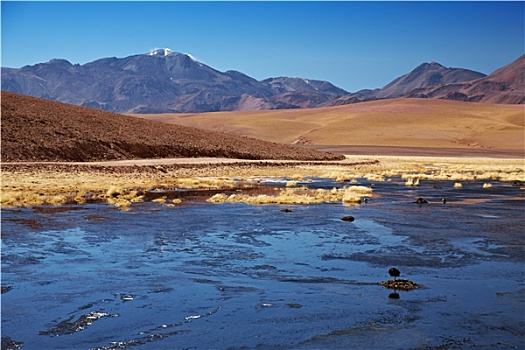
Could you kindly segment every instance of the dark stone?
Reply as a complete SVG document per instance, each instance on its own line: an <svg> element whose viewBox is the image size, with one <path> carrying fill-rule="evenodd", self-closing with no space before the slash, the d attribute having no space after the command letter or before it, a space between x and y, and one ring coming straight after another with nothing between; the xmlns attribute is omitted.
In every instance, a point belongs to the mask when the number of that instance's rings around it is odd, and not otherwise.
<svg viewBox="0 0 525 350"><path fill-rule="evenodd" d="M11 350L15 350L21 348L23 344L23 342L15 341L12 339L8 337L2 337L1 340L1 349Z"/></svg>
<svg viewBox="0 0 525 350"><path fill-rule="evenodd" d="M343 221L353 222L356 219L352 216L345 216L340 219Z"/></svg>
<svg viewBox="0 0 525 350"><path fill-rule="evenodd" d="M288 305L287 303L288 307L298 309L298 308L302 308L302 305L298 303L288 303Z"/></svg>
<svg viewBox="0 0 525 350"><path fill-rule="evenodd" d="M418 198L415 202L412 203L423 204L427 204L428 202L428 201L422 198Z"/></svg>
<svg viewBox="0 0 525 350"><path fill-rule="evenodd" d="M391 267L393 268L390 268L388 272L391 277L395 277L396 278L400 276L400 272L397 268Z"/></svg>
<svg viewBox="0 0 525 350"><path fill-rule="evenodd" d="M6 286L2 285L1 288L1 294L3 294L8 292L14 287L10 286Z"/></svg>

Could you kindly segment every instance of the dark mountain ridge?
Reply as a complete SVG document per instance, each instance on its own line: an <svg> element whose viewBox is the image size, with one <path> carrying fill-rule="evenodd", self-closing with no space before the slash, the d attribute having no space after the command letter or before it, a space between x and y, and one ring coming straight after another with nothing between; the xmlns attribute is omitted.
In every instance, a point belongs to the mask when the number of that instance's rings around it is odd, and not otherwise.
<svg viewBox="0 0 525 350"><path fill-rule="evenodd" d="M243 95L264 100L267 109L280 108L300 108L291 101L283 103L277 95L291 91L302 92L284 87L292 84L281 84L278 88L268 82L260 82L240 72L234 71L221 72L193 59L190 55L173 52L168 49L159 49L146 54L135 55L123 58L104 58L82 65L74 65L66 60L54 59L48 62L15 69L2 69L2 90L73 104L97 108L114 112L131 113L180 112L203 112L225 110L236 110ZM309 92L324 101L348 93L327 82L311 81L316 83L316 88Z"/></svg>
<svg viewBox="0 0 525 350"><path fill-rule="evenodd" d="M435 62L421 64L412 71L396 79L378 91L376 95L377 98L394 98L402 96L416 89L434 87L479 79L485 77L485 74L465 69L457 68L447 68Z"/></svg>
<svg viewBox="0 0 525 350"><path fill-rule="evenodd" d="M518 59L488 75L466 69L456 68L447 68L435 62L421 64L412 71L394 80L381 89L360 91L337 98L321 105L322 106L331 106L390 98L432 98L472 102L479 102L513 104L525 104L525 54Z"/></svg>
<svg viewBox="0 0 525 350"><path fill-rule="evenodd" d="M461 68L448 68L436 62L424 63L380 89L366 90L350 93L327 82L300 78L278 77L258 81L238 71L221 72L196 60L189 54L177 53L167 49L156 49L147 54L132 55L124 58L103 58L83 65L73 64L63 59L53 59L48 62L20 68L2 68L2 90L72 104L90 107L118 113L181 113L244 110L307 108L331 106L381 99L402 97L435 98L475 102L479 101L511 104L524 103L524 56L487 76L481 73Z"/></svg>

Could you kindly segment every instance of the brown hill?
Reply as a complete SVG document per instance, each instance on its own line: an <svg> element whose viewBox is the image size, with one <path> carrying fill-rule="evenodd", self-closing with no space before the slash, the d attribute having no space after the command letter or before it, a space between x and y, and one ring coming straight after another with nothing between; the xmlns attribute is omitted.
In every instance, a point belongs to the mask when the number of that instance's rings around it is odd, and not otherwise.
<svg viewBox="0 0 525 350"><path fill-rule="evenodd" d="M480 73L469 70L457 68L447 68L435 62L422 64L412 71L396 79L381 89L371 90L364 90L343 96L318 105L325 107L369 101L385 98L426 98L441 99L470 102L479 102L509 104L525 104L525 54L518 59L486 76Z"/></svg>
<svg viewBox="0 0 525 350"><path fill-rule="evenodd" d="M445 99L462 101L510 104L521 104L525 103L525 55L523 55L515 61L497 70L485 77L471 81L459 83L448 84L437 87L429 87L425 89L414 90L404 97L420 97Z"/></svg>
<svg viewBox="0 0 525 350"><path fill-rule="evenodd" d="M95 109L70 105L2 91L1 96L1 162L26 161L91 161L148 158L207 157L220 157L250 159L332 160L341 158L341 156L285 145L217 132L200 130L196 128L165 124L133 117L110 113Z"/></svg>
<svg viewBox="0 0 525 350"><path fill-rule="evenodd" d="M405 97L412 91L424 88L435 88L441 86L462 82L469 81L485 77L485 75L481 73L465 69L455 68L447 68L435 62L421 64L409 73L402 76L396 79L378 91L375 95L376 98L388 98Z"/></svg>
<svg viewBox="0 0 525 350"><path fill-rule="evenodd" d="M510 150L518 154L523 154L524 146L524 105L515 105L461 102L433 99L417 99L393 99L372 101L333 107L289 110L224 112L183 115L176 114L142 115L142 117L165 122L239 134L275 142L288 143L298 143L316 146L386 146L426 148L431 147L436 150L447 148L461 149Z"/></svg>
<svg viewBox="0 0 525 350"><path fill-rule="evenodd" d="M522 55L520 58L510 64L495 71L485 78L476 81L466 89L466 93L471 96L479 96L479 101L486 102L497 103L520 104L525 103L525 55Z"/></svg>

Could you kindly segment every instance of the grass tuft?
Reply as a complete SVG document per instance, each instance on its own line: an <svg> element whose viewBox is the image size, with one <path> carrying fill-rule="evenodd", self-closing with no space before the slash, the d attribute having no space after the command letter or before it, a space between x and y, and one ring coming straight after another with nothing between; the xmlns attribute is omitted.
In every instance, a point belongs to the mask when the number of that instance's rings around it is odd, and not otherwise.
<svg viewBox="0 0 525 350"><path fill-rule="evenodd" d="M334 188L330 190L318 189L312 190L304 186L300 188L286 188L274 196L265 194L259 195L236 194L228 195L223 193L215 194L206 201L213 203L235 203L260 204L311 204L335 202L341 201L344 203L359 203L362 197L371 196L373 189L363 186L357 186L345 187L340 189Z"/></svg>

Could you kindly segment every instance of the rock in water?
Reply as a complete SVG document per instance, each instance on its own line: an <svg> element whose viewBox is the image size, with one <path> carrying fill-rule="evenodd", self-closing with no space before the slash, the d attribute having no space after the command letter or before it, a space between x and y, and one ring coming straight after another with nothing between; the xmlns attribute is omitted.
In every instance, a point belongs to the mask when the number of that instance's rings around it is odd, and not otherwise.
<svg viewBox="0 0 525 350"><path fill-rule="evenodd" d="M389 275L392 277L396 278L400 276L400 271L396 268L393 267L389 269Z"/></svg>

